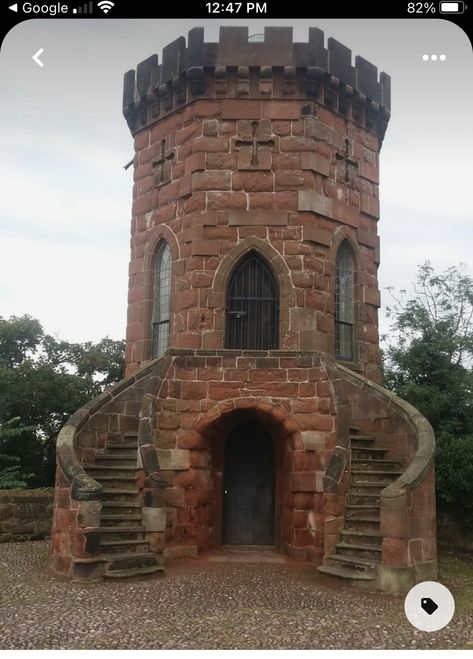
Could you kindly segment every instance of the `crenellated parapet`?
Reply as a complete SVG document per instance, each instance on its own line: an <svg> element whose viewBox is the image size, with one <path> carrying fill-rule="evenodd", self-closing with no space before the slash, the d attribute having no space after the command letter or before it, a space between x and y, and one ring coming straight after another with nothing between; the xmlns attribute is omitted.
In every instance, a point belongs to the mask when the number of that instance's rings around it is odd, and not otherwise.
<svg viewBox="0 0 473 659"><path fill-rule="evenodd" d="M325 48L323 31L314 27L309 28L309 40L304 43L293 42L292 27L265 27L263 41L249 41L248 27L221 26L219 42L204 42L204 28L196 27L189 32L187 42L182 36L163 48L161 64L156 53L139 64L136 70L129 70L124 77L123 112L133 135L172 112L199 98L280 99L290 100L307 99L325 106L334 112L377 134L382 142L390 115L390 76L383 72L378 75L378 68L362 57L357 55L353 66L351 50L333 38L329 38Z"/></svg>

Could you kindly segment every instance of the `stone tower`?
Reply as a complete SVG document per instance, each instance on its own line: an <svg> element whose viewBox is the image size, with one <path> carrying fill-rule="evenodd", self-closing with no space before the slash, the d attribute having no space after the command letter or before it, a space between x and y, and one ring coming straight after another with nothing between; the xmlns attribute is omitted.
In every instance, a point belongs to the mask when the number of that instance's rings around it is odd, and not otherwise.
<svg viewBox="0 0 473 659"><path fill-rule="evenodd" d="M270 545L296 559L309 560L334 577L373 582L383 590L400 591L436 573L433 435L429 424L417 411L380 386L378 330L379 196L379 152L389 118L391 78L371 64L342 45L313 27L306 43L293 43L291 28L266 28L263 41L249 39L247 28L221 27L219 43L205 43L203 29L197 27L164 48L161 63L155 54L125 75L123 111L135 141L134 176L126 361L128 378L72 417L58 440L58 476L52 563L57 571L84 578L162 569L163 557L192 556L230 544Z"/></svg>

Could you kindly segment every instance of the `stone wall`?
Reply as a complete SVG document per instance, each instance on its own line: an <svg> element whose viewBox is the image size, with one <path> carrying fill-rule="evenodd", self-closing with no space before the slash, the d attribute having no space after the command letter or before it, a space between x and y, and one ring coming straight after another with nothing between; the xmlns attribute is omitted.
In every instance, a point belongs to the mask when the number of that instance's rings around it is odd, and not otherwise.
<svg viewBox="0 0 473 659"><path fill-rule="evenodd" d="M151 324L154 256L160 240L165 239L172 252L171 348L216 349L224 348L225 292L229 277L239 258L253 249L266 259L275 275L280 290L279 349L334 353L335 269L336 250L343 239L349 239L356 257L355 296L355 359L369 378L379 381L379 358L377 312L380 302L377 280L379 258L378 217L378 136L319 106L301 101L222 100L197 100L135 136L135 171L126 356L127 373L132 373L151 356ZM346 181L342 155L347 148L351 149L358 164L357 174ZM261 146L257 148L258 164L251 164L252 130ZM169 168L162 180L160 151L169 154ZM348 134L350 146L346 147L343 136Z"/></svg>
<svg viewBox="0 0 473 659"><path fill-rule="evenodd" d="M150 446L149 437L153 442L153 433L149 426L149 416L154 407L148 404L148 390L152 391L154 396L159 389L161 372L167 368L168 360L162 359L151 363L137 374L121 381L86 404L71 417L60 432L57 443L57 462L52 535L52 567L55 572L83 578L100 576L103 565L97 557L100 551L100 524L102 504L102 486L86 473L83 465L94 464L96 453L105 450L108 441L113 441L130 433L138 436L138 449L136 475L143 513L149 517L150 509L159 507L161 495L155 477L159 465L154 445ZM149 532L147 538L155 553L162 552L162 544L154 531ZM144 518L142 526L148 526Z"/></svg>
<svg viewBox="0 0 473 659"><path fill-rule="evenodd" d="M350 407L352 424L358 428L362 434L370 435L376 438L378 446L388 449L387 459L398 460L403 467L403 474L381 492L380 501L381 532L383 536L382 555L382 566L379 570L382 589L407 588L419 581L437 578L437 550L435 484L434 462L435 440L431 426L418 410L389 391L339 365L338 369L343 376L337 387L337 394L346 398Z"/></svg>
<svg viewBox="0 0 473 659"><path fill-rule="evenodd" d="M166 374L157 402L156 442L162 475L168 486L164 493L167 510L166 555L182 554L186 547L190 555L221 546L223 452L226 438L236 425L244 420L252 420L260 423L268 430L274 443L277 467L275 499L276 511L276 545L289 556L321 563L324 550L324 526L326 519L326 508L331 506L338 495L343 501L347 483L342 479L338 494L324 492L323 480L328 462L337 442L337 422L328 373L320 355L278 351L237 351L171 350L173 362Z"/></svg>
<svg viewBox="0 0 473 659"><path fill-rule="evenodd" d="M14 542L28 540L39 540L50 536L52 523L54 493L34 490L26 491L0 491L0 542Z"/></svg>

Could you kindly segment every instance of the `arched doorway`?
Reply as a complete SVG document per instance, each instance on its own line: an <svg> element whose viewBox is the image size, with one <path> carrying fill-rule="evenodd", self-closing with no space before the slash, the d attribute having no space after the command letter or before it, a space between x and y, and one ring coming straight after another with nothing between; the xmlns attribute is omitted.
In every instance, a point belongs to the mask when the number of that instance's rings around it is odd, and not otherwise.
<svg viewBox="0 0 473 659"><path fill-rule="evenodd" d="M244 420L234 428L226 439L224 455L222 544L257 545L274 545L275 541L275 453L273 440L269 433L261 424L254 420Z"/></svg>

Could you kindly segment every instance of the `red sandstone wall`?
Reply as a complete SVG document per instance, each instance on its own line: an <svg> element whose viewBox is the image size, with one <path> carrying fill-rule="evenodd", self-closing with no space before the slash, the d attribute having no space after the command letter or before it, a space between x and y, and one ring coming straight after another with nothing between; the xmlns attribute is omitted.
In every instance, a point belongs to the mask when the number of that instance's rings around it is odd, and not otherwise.
<svg viewBox="0 0 473 659"><path fill-rule="evenodd" d="M355 292L357 308L357 358L369 378L378 379L379 358L377 320L379 297L376 274L379 261L379 241L375 227L379 213L378 190L378 139L373 134L318 104L299 101L222 100L197 100L139 133L135 139L134 187L126 360L129 375L150 357L152 290L152 259L161 235L168 241L173 254L173 282L171 347L208 349L224 347L224 293L229 274L238 257L253 246L266 256L278 277L281 291L280 348L284 350L318 350L334 354L334 262L337 245L348 235L356 251L358 263ZM274 142L258 148L258 167L251 166L250 147L239 147L237 141L251 139L252 121L258 121L257 138ZM346 153L345 135L349 138L348 153L359 165L346 183L344 161L335 155ZM161 157L162 151L169 156L164 171L152 164Z"/></svg>
<svg viewBox="0 0 473 659"><path fill-rule="evenodd" d="M258 420L270 431L275 445L277 470L276 485L276 544L293 557L321 563L324 550L325 507L337 496L344 496L343 484L340 495L324 494L322 480L336 440L336 420L327 373L321 365L319 356L307 356L272 352L269 357L257 357L249 351L211 354L198 351L194 354L176 355L159 394L156 439L162 475L169 483L164 495L167 508L166 551L168 556L173 556L173 548L181 556L183 544L201 550L219 547L221 539L223 450L226 438L235 425L248 417Z"/></svg>

